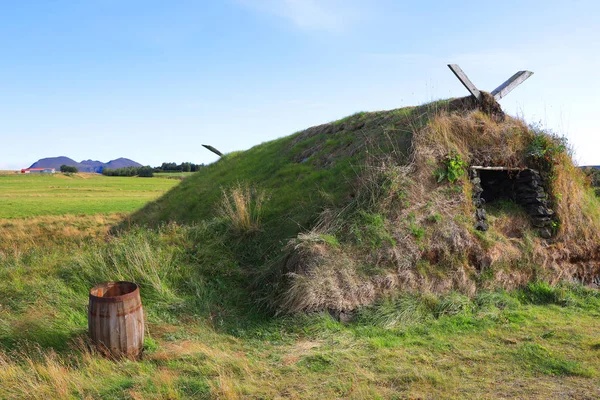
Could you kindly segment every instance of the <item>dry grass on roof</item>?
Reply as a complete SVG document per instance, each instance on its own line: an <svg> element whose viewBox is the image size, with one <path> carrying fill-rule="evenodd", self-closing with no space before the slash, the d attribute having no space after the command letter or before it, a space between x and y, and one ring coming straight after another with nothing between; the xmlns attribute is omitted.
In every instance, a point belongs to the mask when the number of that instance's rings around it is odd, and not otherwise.
<svg viewBox="0 0 600 400"><path fill-rule="evenodd" d="M302 233L288 243L284 267L288 284L278 301L280 309L289 311L329 309L344 311L371 304L379 298L401 292L430 292L439 294L457 291L472 296L481 288L515 288L537 279L554 283L574 279L589 281L600 272L600 204L591 191L582 172L574 166L567 149L554 153L549 161L532 160L530 153L532 144L538 141L558 148L559 138L531 129L522 121L507 116L500 123L479 111L449 113L442 111L433 116L425 127L414 132L409 165L396 161L393 155L368 159L360 171L355 198L341 210L326 210L310 233ZM454 154L468 165L497 166L540 169L545 177L550 204L559 213L555 237L551 240L540 239L525 214L508 210L492 211L490 232L482 233L474 231L474 208L471 198L471 183L466 172L454 183L438 182L434 175L440 164L450 154Z"/></svg>

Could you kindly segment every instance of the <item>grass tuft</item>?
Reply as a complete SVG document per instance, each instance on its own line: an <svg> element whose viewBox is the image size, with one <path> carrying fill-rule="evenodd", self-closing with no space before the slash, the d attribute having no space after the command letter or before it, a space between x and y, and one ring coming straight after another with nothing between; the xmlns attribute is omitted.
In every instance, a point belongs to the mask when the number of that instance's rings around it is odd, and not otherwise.
<svg viewBox="0 0 600 400"><path fill-rule="evenodd" d="M233 230L238 233L250 233L260 230L262 212L264 203L268 199L265 191L252 187L246 184L239 183L227 189L223 189L223 195L219 210L219 214L229 222Z"/></svg>

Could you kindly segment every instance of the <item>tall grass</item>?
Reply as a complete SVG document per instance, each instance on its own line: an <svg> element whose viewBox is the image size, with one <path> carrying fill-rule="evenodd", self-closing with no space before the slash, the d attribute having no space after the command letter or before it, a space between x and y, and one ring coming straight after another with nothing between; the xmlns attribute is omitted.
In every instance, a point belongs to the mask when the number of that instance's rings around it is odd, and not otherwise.
<svg viewBox="0 0 600 400"><path fill-rule="evenodd" d="M177 278L177 274L175 262L175 254L173 250L159 245L156 237L138 232L111 239L110 246L96 246L76 258L76 262L82 274L87 277L88 281L100 283L106 281L130 281L138 283L142 287L161 297L173 298L174 294L170 284Z"/></svg>
<svg viewBox="0 0 600 400"><path fill-rule="evenodd" d="M238 183L230 187L222 190L222 197L219 209L219 215L229 221L233 230L238 233L249 233L259 230L261 225L261 218L264 204L268 199L265 191L249 185L245 183Z"/></svg>
<svg viewBox="0 0 600 400"><path fill-rule="evenodd" d="M0 256L4 253L12 253L29 249L51 247L56 246L60 247L71 246L76 246L86 242L90 243L107 238L111 225L119 222L126 218L126 214L96 214L94 215L76 215L42 216L23 219L0 219Z"/></svg>
<svg viewBox="0 0 600 400"><path fill-rule="evenodd" d="M95 244L81 243L79 247L34 248L0 259L0 398L279 398L391 398L398 394L403 397L442 398L450 392L459 397L485 398L491 389L485 385L466 387L464 381L525 382L529 389L545 381L543 394L551 393L558 387L573 384L586 394L595 391L600 362L595 333L599 326L595 314L600 303L600 295L581 286L552 287L534 284L523 293L481 292L473 300L455 291L443 296L431 294L406 294L361 310L356 321L343 325L325 313L291 315L274 319L237 308L243 299L244 274L240 274L226 243L230 237L222 228L222 220L190 227L166 225L156 231L138 228ZM85 307L89 288L99 281L118 279L134 280L140 284L149 333L143 360L136 362L107 360L87 348ZM314 237L312 242L340 250L334 237ZM540 392L525 391L524 397Z"/></svg>

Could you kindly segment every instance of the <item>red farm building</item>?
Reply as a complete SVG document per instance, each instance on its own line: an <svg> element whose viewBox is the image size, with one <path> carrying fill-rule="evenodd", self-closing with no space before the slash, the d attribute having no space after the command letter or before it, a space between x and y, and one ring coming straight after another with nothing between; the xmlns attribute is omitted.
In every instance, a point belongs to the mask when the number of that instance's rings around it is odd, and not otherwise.
<svg viewBox="0 0 600 400"><path fill-rule="evenodd" d="M55 168L27 168L25 169L21 169L21 173L49 173L54 174L55 172Z"/></svg>

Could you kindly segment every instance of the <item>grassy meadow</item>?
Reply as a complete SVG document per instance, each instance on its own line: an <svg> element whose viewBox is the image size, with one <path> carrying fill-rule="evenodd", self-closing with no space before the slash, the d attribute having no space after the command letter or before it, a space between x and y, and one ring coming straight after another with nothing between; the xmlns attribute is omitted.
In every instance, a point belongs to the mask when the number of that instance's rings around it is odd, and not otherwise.
<svg viewBox="0 0 600 400"><path fill-rule="evenodd" d="M40 174L0 174L0 219L55 215L75 214L126 213L137 210L151 200L155 199L176 185L176 181L165 179L117 177L107 177L97 174L76 174L70 175L57 173L52 175Z"/></svg>
<svg viewBox="0 0 600 400"><path fill-rule="evenodd" d="M483 292L472 298L454 292L444 296L404 295L361 310L352 322L343 324L327 313L317 313L274 316L251 305L243 285L244 273L228 256L206 224L184 227L170 224L155 231L135 228L126 234L102 241L0 252L0 398L196 399L223 398L354 398L358 399L447 398L558 398L591 399L599 396L600 356L600 292L571 284L554 287L535 283L515 292ZM107 360L94 352L87 342L87 297L89 288L99 281L129 279L140 284L147 322L144 357L140 362Z"/></svg>
<svg viewBox="0 0 600 400"><path fill-rule="evenodd" d="M155 172L153 177L166 178L173 178L182 179L190 176L194 173L192 172Z"/></svg>
<svg viewBox="0 0 600 400"><path fill-rule="evenodd" d="M350 323L343 323L328 313L302 313L276 317L247 300L252 297L244 283L247 275L223 240L223 220L186 225L166 224L156 229L134 228L114 237L108 229L128 215L115 214L40 216L26 219L14 218L4 220L0 250L0 398L197 399L289 398L424 399L455 398L553 398L594 399L600 394L600 292L575 285L548 286L539 282L513 292L497 291L482 292L472 298L456 293L440 296L429 294L399 296L362 309ZM92 285L106 280L131 280L140 284L147 322L144 358L140 362L107 360L93 351L87 340L87 294ZM134 185L142 178L89 178L86 183L96 182L99 190ZM144 182L162 184L162 180L148 179ZM31 181L19 180L30 188Z"/></svg>
<svg viewBox="0 0 600 400"><path fill-rule="evenodd" d="M410 108L388 112L362 113L229 155L184 179L168 174L153 178L112 177L84 174L47 176L0 174L0 399L340 399L595 399L600 397L600 291L565 279L551 285L535 278L512 286L512 291L491 285L501 276L507 283L547 269L534 258L553 244L540 241L522 209L510 201L487 207L490 232L473 232L467 179L441 183L433 178L436 165L432 158L421 174L406 182L395 179L410 168L394 162L391 168L373 168L368 163L392 152L406 164L414 130L424 127L427 108ZM325 260L334 263L322 286L313 285L323 297L331 295L329 283L355 266L359 279L346 279L340 293L381 274L383 262L397 275L405 271L392 262L412 252L421 278L448 283L452 265L472 265L489 255L488 267L453 276L484 283L469 294L448 285L447 290L402 290L387 281L394 290L353 311L301 311L274 307L269 294L285 296L294 289L281 289L291 273L272 267L283 259L297 261L296 276ZM87 338L87 306L89 289L100 282L129 280L139 284L146 320L144 351L141 361L111 361L96 353ZM476 132L493 123L484 116L477 116ZM388 221L385 207L406 213ZM413 180L431 183L432 191L410 185ZM466 259L465 245L482 250ZM531 258L526 258L501 259L521 252ZM316 256L302 264L305 254ZM502 146L511 156L517 152Z"/></svg>

